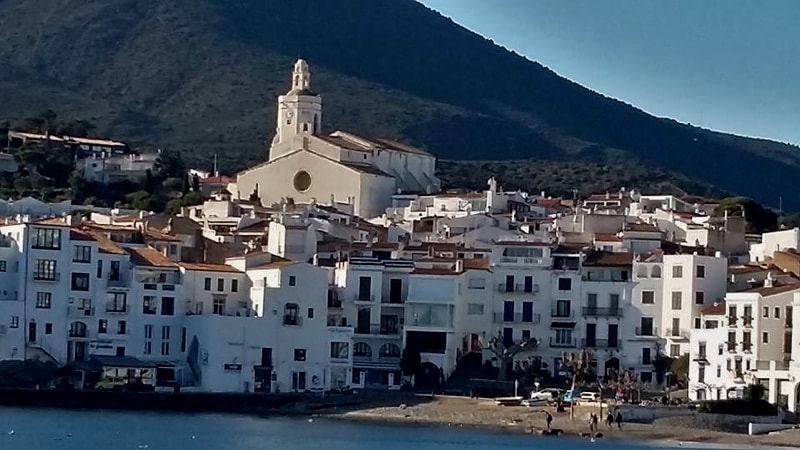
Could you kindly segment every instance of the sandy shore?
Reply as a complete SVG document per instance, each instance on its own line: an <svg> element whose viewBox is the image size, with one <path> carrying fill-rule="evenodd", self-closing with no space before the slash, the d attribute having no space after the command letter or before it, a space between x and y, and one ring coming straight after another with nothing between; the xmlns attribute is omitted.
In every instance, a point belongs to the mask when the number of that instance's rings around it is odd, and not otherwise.
<svg viewBox="0 0 800 450"><path fill-rule="evenodd" d="M334 419L359 420L406 424L472 427L523 433L537 433L546 428L544 408L510 407L497 406L493 400L440 396L433 400L406 406L378 407L361 409L327 416ZM800 430L793 430L769 435L755 436L697 429L669 427L656 425L625 423L621 429L607 427L601 424L600 429L605 438L659 441L676 445L680 442L723 444L728 448L757 446L794 447L800 446ZM570 419L570 413L555 413L553 408L545 408L555 417L551 427L561 429L568 435L576 435L589 432L588 417L589 412L598 412L598 408L576 408L574 419Z"/></svg>

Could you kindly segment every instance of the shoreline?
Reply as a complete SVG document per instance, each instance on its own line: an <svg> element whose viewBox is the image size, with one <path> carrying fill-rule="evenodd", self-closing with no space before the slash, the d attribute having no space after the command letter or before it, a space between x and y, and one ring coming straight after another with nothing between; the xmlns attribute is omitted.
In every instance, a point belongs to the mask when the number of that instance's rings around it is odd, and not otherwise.
<svg viewBox="0 0 800 450"><path fill-rule="evenodd" d="M537 414L541 408L511 407L496 406L491 399L472 399L461 397L438 396L428 402L412 405L388 407L370 407L349 411L319 413L320 417L331 420L349 421L404 426L425 426L451 428L455 427L489 432L523 434L543 438L588 439L588 421L584 419L592 409L576 408L574 420L569 418L569 413L555 414L552 428L564 430L562 436L548 436L539 434L546 428L543 414ZM744 434L696 428L660 426L656 424L624 423L621 430L615 427L610 429L601 423L598 430L604 440L637 441L641 443L666 447L680 447L684 444L690 444L696 448L739 450L765 449L782 450L789 448L797 448L800 443L800 429L763 435L752 436Z"/></svg>

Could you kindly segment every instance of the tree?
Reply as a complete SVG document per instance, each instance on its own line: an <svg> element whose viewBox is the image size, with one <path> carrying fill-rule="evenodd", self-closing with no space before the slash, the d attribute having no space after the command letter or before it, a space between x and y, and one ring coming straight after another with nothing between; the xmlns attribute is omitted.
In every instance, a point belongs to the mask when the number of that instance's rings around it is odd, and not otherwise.
<svg viewBox="0 0 800 450"><path fill-rule="evenodd" d="M766 208L751 198L745 197L729 197L721 200L714 214L721 216L726 212L740 215L744 215L752 230L758 233L775 230L778 224L778 216L776 212Z"/></svg>
<svg viewBox="0 0 800 450"><path fill-rule="evenodd" d="M186 173L186 166L179 151L177 152L166 150L161 150L155 162L155 167L158 175L162 180L171 177L183 177Z"/></svg>
<svg viewBox="0 0 800 450"><path fill-rule="evenodd" d="M407 345L401 353L400 367L404 375L412 379L419 371L422 363L420 351L415 345Z"/></svg>
<svg viewBox="0 0 800 450"><path fill-rule="evenodd" d="M671 359L669 367L669 370L672 374L670 381L672 385L678 385L684 387L688 385L689 371L689 355L685 353L684 355L677 357Z"/></svg>
<svg viewBox="0 0 800 450"><path fill-rule="evenodd" d="M189 180L189 176L188 173L182 178L181 193L185 195L189 192L191 188Z"/></svg>
<svg viewBox="0 0 800 450"><path fill-rule="evenodd" d="M503 381L506 379L509 369L513 363L515 356L525 351L535 349L537 342L532 339L524 339L518 342L506 342L499 330L498 334L489 341L487 348L497 357L500 362L499 371L497 381Z"/></svg>
<svg viewBox="0 0 800 450"><path fill-rule="evenodd" d="M591 365L592 355L590 351L584 349L576 353L571 353L565 352L562 357L562 367L569 373L571 380L571 386L573 399L575 395L575 390L578 385L587 382L592 376ZM574 418L574 407L575 401L570 402L570 417Z"/></svg>

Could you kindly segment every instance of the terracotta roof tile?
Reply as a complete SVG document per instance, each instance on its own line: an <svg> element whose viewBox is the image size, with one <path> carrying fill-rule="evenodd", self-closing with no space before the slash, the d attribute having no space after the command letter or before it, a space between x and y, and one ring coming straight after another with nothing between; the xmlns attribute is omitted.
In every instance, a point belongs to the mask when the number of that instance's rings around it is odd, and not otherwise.
<svg viewBox="0 0 800 450"><path fill-rule="evenodd" d="M643 232L659 232L659 229L655 225L643 223L629 223L624 226L624 231Z"/></svg>
<svg viewBox="0 0 800 450"><path fill-rule="evenodd" d="M583 265L590 266L597 266L616 267L631 266L633 262L633 254L625 252L591 252L586 258Z"/></svg>
<svg viewBox="0 0 800 450"><path fill-rule="evenodd" d="M136 266L144 266L164 268L177 268L177 264L156 250L150 247L140 247L136 248L127 248L126 251L130 254L132 263Z"/></svg>
<svg viewBox="0 0 800 450"><path fill-rule="evenodd" d="M123 255L126 254L125 250L118 244L101 233L95 232L84 228L82 231L89 235L97 242L99 250L102 253Z"/></svg>
<svg viewBox="0 0 800 450"><path fill-rule="evenodd" d="M800 290L800 280L793 279L795 280L793 282L783 281L789 283L784 285L769 287L759 287L746 290L738 292L757 293L764 297L775 295L796 290Z"/></svg>
<svg viewBox="0 0 800 450"><path fill-rule="evenodd" d="M717 302L701 310L701 314L706 315L724 315L726 311L725 306L725 301L721 302Z"/></svg>
<svg viewBox="0 0 800 450"><path fill-rule="evenodd" d="M196 263L182 262L178 264L187 270L195 271L218 272L243 273L241 271L232 266L225 264Z"/></svg>
<svg viewBox="0 0 800 450"><path fill-rule="evenodd" d="M248 269L273 269L287 267L296 264L301 263L297 261L285 260L280 260L278 261L274 261L254 266L248 267Z"/></svg>
<svg viewBox="0 0 800 450"><path fill-rule="evenodd" d="M451 269L431 268L416 268L409 273L415 275L445 275L450 276L459 275L459 273Z"/></svg>
<svg viewBox="0 0 800 450"><path fill-rule="evenodd" d="M79 229L73 228L70 231L70 240L75 241L96 241L93 237L87 233Z"/></svg>
<svg viewBox="0 0 800 450"><path fill-rule="evenodd" d="M607 233L597 233L593 236L595 241L604 242L621 242L622 240L620 237L615 234Z"/></svg>
<svg viewBox="0 0 800 450"><path fill-rule="evenodd" d="M507 246L530 247L548 247L553 244L546 242L522 241L493 241L494 244L500 246Z"/></svg>
<svg viewBox="0 0 800 450"><path fill-rule="evenodd" d="M490 262L489 258L472 258L468 259L463 259L463 265L465 270L489 270L490 266Z"/></svg>

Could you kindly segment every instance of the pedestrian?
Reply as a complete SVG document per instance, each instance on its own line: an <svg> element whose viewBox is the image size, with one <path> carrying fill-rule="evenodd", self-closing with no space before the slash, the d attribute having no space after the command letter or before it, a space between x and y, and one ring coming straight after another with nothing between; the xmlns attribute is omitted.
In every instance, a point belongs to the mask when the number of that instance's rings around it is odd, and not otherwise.
<svg viewBox="0 0 800 450"><path fill-rule="evenodd" d="M546 421L547 429L550 430L551 428L551 424L553 420L553 418L551 414L549 412L545 411L544 411L546 415Z"/></svg>
<svg viewBox="0 0 800 450"><path fill-rule="evenodd" d="M594 413L590 413L589 420L589 425L590 433L591 435L594 431Z"/></svg>
<svg viewBox="0 0 800 450"><path fill-rule="evenodd" d="M620 411L618 411L616 415L616 421L619 429L622 429L622 425L623 419L622 415Z"/></svg>
<svg viewBox="0 0 800 450"><path fill-rule="evenodd" d="M614 416L612 412L610 411L608 411L605 422L606 422L606 424L609 428L613 428Z"/></svg>
<svg viewBox="0 0 800 450"><path fill-rule="evenodd" d="M599 418L597 414L592 414L592 419L591 417L593 428L594 432L599 431L598 423L599 425Z"/></svg>

